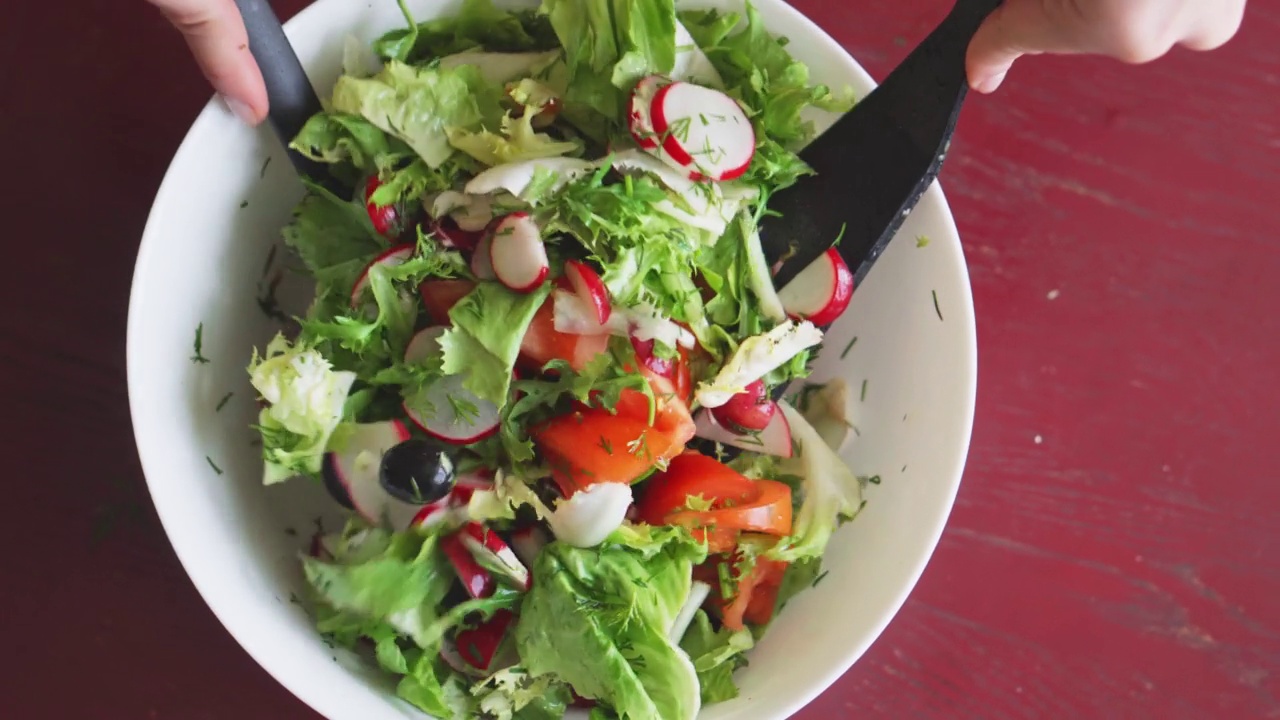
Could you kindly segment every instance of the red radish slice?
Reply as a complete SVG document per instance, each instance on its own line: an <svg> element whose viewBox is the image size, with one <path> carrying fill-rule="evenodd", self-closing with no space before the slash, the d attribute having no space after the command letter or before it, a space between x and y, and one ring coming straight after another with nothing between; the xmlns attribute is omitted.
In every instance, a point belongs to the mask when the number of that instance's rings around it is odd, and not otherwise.
<svg viewBox="0 0 1280 720"><path fill-rule="evenodd" d="M480 599L492 596L496 588L496 582L491 574L479 564L471 553L463 544L459 535L455 533L442 537L439 546L452 565L457 576L469 595L473 598Z"/></svg>
<svg viewBox="0 0 1280 720"><path fill-rule="evenodd" d="M546 533L536 525L531 525L513 533L511 537L511 546L517 557L528 567L533 567L540 552L547 543Z"/></svg>
<svg viewBox="0 0 1280 720"><path fill-rule="evenodd" d="M385 237L397 237L400 233L400 223L399 212L394 204L379 206L372 201L373 194L380 188L382 183L376 175L371 175L366 182L364 197L368 216L376 232Z"/></svg>
<svg viewBox="0 0 1280 720"><path fill-rule="evenodd" d="M735 100L722 92L687 82L675 82L659 90L651 107L653 128L662 140L662 147L681 170L685 166L698 175L692 179L731 180L744 175L754 157L756 141L754 130L748 117Z"/></svg>
<svg viewBox="0 0 1280 720"><path fill-rule="evenodd" d="M376 266L394 267L402 264L412 257L416 249L416 244L408 243L393 247L376 256L361 272L350 294L350 303L353 308L358 308L368 287L368 276L371 269Z"/></svg>
<svg viewBox="0 0 1280 720"><path fill-rule="evenodd" d="M612 307L607 289L599 274L590 266L577 260L570 260L565 263L564 276L568 281L573 291L585 302L595 309L597 320L602 325L607 323L612 312Z"/></svg>
<svg viewBox="0 0 1280 720"><path fill-rule="evenodd" d="M783 413L777 412L764 430L758 432L742 434L736 433L720 425L712 414L704 408L695 415L696 436L725 445L776 457L788 458L793 456L792 430Z"/></svg>
<svg viewBox="0 0 1280 720"><path fill-rule="evenodd" d="M777 405L768 395L763 381L758 380L746 386L744 391L733 396L727 403L711 410L712 414L719 425L740 434L763 431L768 427L777 410Z"/></svg>
<svg viewBox="0 0 1280 720"><path fill-rule="evenodd" d="M495 665L495 659L498 655L510 627L516 618L510 610L499 610L488 620L475 627L460 631L455 635L454 643L463 662L476 669L488 673L498 669Z"/></svg>
<svg viewBox="0 0 1280 720"><path fill-rule="evenodd" d="M444 247L466 251L475 250L484 236L484 232L463 230L452 218L447 217L433 222L432 231Z"/></svg>
<svg viewBox="0 0 1280 720"><path fill-rule="evenodd" d="M487 233L478 241L470 261L470 269L477 279L484 281L497 279L492 263L491 247L492 237Z"/></svg>
<svg viewBox="0 0 1280 720"><path fill-rule="evenodd" d="M629 131L638 145L645 149L656 149L659 145L659 138L654 130L650 114L650 110L655 96L660 89L671 81L659 75L650 75L639 81L630 98L628 112Z"/></svg>
<svg viewBox="0 0 1280 720"><path fill-rule="evenodd" d="M410 526L419 529L429 529L445 523L455 516L447 498L432 503L422 507L412 520Z"/></svg>
<svg viewBox="0 0 1280 720"><path fill-rule="evenodd" d="M492 266L497 279L505 286L517 292L528 292L539 286L549 273L549 262L539 229L528 213L518 212L505 216L495 229L490 242L490 254Z"/></svg>
<svg viewBox="0 0 1280 720"><path fill-rule="evenodd" d="M440 648L440 654L442 659L455 671L464 675L472 677L484 677L487 673L468 664L463 658L459 651L455 642L448 638L442 638Z"/></svg>
<svg viewBox="0 0 1280 720"><path fill-rule="evenodd" d="M828 325L836 320L849 306L854 288L854 278L848 266L834 246L803 270L777 294L786 312L791 316L808 320L818 326Z"/></svg>
<svg viewBox="0 0 1280 720"><path fill-rule="evenodd" d="M656 374L669 378L673 375L675 368L674 358L663 358L655 355L655 341L651 339L642 341L631 335L630 340L639 361Z"/></svg>
<svg viewBox="0 0 1280 720"><path fill-rule="evenodd" d="M328 453L324 472L331 472L346 489L356 512L369 522L376 525L385 523L395 530L405 530L422 508L421 504L408 503L392 496L382 487L379 478L382 456L392 448L410 437L408 429L398 420L356 425L340 451Z"/></svg>
<svg viewBox="0 0 1280 720"><path fill-rule="evenodd" d="M445 376L405 398L403 406L408 417L428 435L455 445L468 445L484 439L497 432L500 422L499 408L492 403L476 396L464 387L466 376L459 374ZM447 329L442 326L434 326L421 331L412 338L405 351L405 362L409 364L419 362L438 351L440 338Z"/></svg>
<svg viewBox="0 0 1280 720"><path fill-rule="evenodd" d="M503 574L511 580L518 588L526 590L531 586L531 577L529 572L510 547L497 533L476 522L469 522L457 532L459 539L481 566Z"/></svg>
<svg viewBox="0 0 1280 720"><path fill-rule="evenodd" d="M455 480L455 484L450 496L450 502L457 506L467 506L476 491L493 491L494 483L490 476L482 471L458 476Z"/></svg>

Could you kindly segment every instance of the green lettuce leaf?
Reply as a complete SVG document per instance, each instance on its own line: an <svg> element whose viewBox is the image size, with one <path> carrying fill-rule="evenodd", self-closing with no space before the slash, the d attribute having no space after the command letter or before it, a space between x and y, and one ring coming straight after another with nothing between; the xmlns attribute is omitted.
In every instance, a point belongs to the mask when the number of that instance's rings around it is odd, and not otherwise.
<svg viewBox="0 0 1280 720"><path fill-rule="evenodd" d="M488 400L501 408L506 404L509 385L522 340L535 314L545 301L550 291L547 284L529 293L516 293L495 282L481 282L451 309L449 315L453 325L441 338L440 343L444 353L443 372L450 375L464 373L467 377L464 386L479 398Z"/></svg>
<svg viewBox="0 0 1280 720"><path fill-rule="evenodd" d="M718 632L713 630L707 612L698 609L693 621L681 641L681 646L693 661L700 685L702 701L708 704L729 700L738 696L739 691L733 679L733 672L748 663L744 654L754 646L754 640L751 630L745 629L735 632L722 627Z"/></svg>
<svg viewBox="0 0 1280 720"><path fill-rule="evenodd" d="M432 168L439 168L454 153L446 136L448 129L472 129L486 123L496 125L502 116L502 89L484 81L477 68L464 65L447 70L429 67L417 68L392 59L374 78L360 78L344 75L339 78L333 90L332 106L337 111L361 116L375 126L406 143Z"/></svg>
<svg viewBox="0 0 1280 720"><path fill-rule="evenodd" d="M316 161L333 164L348 163L364 173L388 171L413 154L412 150L400 140L392 137L360 116L336 112L321 112L311 117L289 145L303 155Z"/></svg>
<svg viewBox="0 0 1280 720"><path fill-rule="evenodd" d="M803 416L786 402L779 402L778 407L790 424L796 449L795 457L779 463L779 472L801 478L801 507L795 517L791 535L782 539L766 554L774 559L792 562L821 557L833 533L838 525L853 518L862 507L860 482L842 459L831 449Z"/></svg>
<svg viewBox="0 0 1280 720"><path fill-rule="evenodd" d="M639 79L648 74L669 74L675 63L675 12L672 0L543 0L541 11L547 15L565 53L567 101L590 109L610 123L621 123L625 96Z"/></svg>
<svg viewBox="0 0 1280 720"><path fill-rule="evenodd" d="M286 245L298 256L319 285L337 287L348 293L362 268L373 255L388 246L387 241L374 230L363 205L343 200L318 185L304 181L309 191L294 210L293 219L282 231Z"/></svg>
<svg viewBox="0 0 1280 720"><path fill-rule="evenodd" d="M525 52L551 49L557 46L556 38L547 20L532 10L512 12L496 8L491 0L464 0L456 14L417 24L402 2L401 7L405 14L409 27L390 31L374 42L374 52L383 59L422 64L433 59L474 49L502 52Z"/></svg>
<svg viewBox="0 0 1280 720"><path fill-rule="evenodd" d="M436 654L446 633L473 618L487 619L500 610L512 610L518 606L522 594L506 586L499 587L491 597L467 601L445 608L445 596L457 579L451 565L438 546L439 534L417 530L395 532L364 526L359 520L352 520L346 535L348 542L372 545L357 554L339 555L332 561L303 557L304 573L318 604L344 615L343 622L350 628L351 618L359 618L365 623L361 629L375 628L373 634L365 632L364 636L384 645L380 653L384 666L401 667L400 659L376 632L383 626L393 628L399 637L406 638L424 652ZM406 655L403 665L407 669L410 664ZM334 616L330 612L329 620L332 625Z"/></svg>
<svg viewBox="0 0 1280 720"><path fill-rule="evenodd" d="M439 652L427 652L419 650L410 652L409 671L400 680L396 688L396 695L436 718L460 719L471 717L471 700L467 688L467 680L449 668L440 658Z"/></svg>
<svg viewBox="0 0 1280 720"><path fill-rule="evenodd" d="M471 693L474 697L474 713L478 717L494 720L561 720L572 698L567 686L550 675L534 677L519 666L498 671L471 688Z"/></svg>
<svg viewBox="0 0 1280 720"><path fill-rule="evenodd" d="M705 556L705 551L686 534L674 533L635 547L608 542L594 549L579 549L557 542L545 547L535 564L533 588L525 600L516 630L517 649L531 675L552 674L570 684L579 695L600 700L617 711L619 718L661 718L676 720L695 718L701 704L696 673L689 657L666 636L690 591L692 564Z"/></svg>
<svg viewBox="0 0 1280 720"><path fill-rule="evenodd" d="M248 369L251 383L267 406L260 411L257 427L263 438L264 483L271 484L299 475L318 476L328 441L344 417L344 407L351 387L356 378L355 373L334 371L330 363L315 349L303 344L294 345L278 333L260 356L255 348Z"/></svg>
<svg viewBox="0 0 1280 720"><path fill-rule="evenodd" d="M690 11L681 14L680 19L711 60L731 91L752 111L758 128L770 138L784 144L802 143L813 135L813 125L801 118L801 111L812 106L836 112L845 112L853 106L852 90L836 95L827 86L811 85L808 67L793 58L786 48L787 39L774 37L768 30L763 18L754 6L747 2L745 8L746 23L734 33L731 29L740 25L735 14L722 15L715 11Z"/></svg>
<svg viewBox="0 0 1280 720"><path fill-rule="evenodd" d="M543 133L533 130L532 121L537 112L536 108L526 107L521 116L517 118L508 113L501 119L501 131L452 129L448 133L449 144L486 165L491 166L576 153L582 149L579 141L558 141Z"/></svg>

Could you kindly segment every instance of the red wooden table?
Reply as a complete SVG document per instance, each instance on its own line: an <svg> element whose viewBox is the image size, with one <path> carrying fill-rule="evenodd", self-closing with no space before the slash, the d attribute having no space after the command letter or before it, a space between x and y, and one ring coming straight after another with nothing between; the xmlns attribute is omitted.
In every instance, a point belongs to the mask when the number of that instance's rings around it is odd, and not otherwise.
<svg viewBox="0 0 1280 720"><path fill-rule="evenodd" d="M951 523L918 589L881 639L841 681L800 715L804 718L1221 718L1280 717L1280 180L1280 8L1270 0L1253 0L1239 38L1208 56L1182 52L1140 69L1095 59L1034 59L1020 63L999 95L969 104L944 176L970 262L979 319L981 369L977 419L968 469ZM7 258L0 329L0 392L10 416L2 443L8 463L0 610L11 670L0 684L0 718L315 718L243 653L205 607L174 558L149 504L131 436L124 378L125 312L134 252L151 200L171 155L208 92L175 34L141 1L11 2L0 32L0 137L11 178L0 195ZM946 2L797 0L879 78L942 16ZM286 16L303 4L292 0L276 6Z"/></svg>

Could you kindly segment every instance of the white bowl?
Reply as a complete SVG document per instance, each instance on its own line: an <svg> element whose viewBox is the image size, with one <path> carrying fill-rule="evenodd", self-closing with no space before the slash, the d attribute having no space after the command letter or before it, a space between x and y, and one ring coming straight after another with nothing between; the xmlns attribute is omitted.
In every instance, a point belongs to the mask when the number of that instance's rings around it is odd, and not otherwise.
<svg viewBox="0 0 1280 720"><path fill-rule="evenodd" d="M324 644L303 610L289 599L304 586L296 557L318 516L335 508L322 489L301 480L265 489L250 425L256 413L245 370L251 347L262 346L275 330L254 301L264 259L302 192L280 146L267 129L249 130L213 102L198 116L162 182L140 247L132 291L127 340L129 394L136 439L152 497L176 553L210 608L253 658L293 693L327 718L371 720L423 716L395 698L380 672ZM738 677L742 697L706 708L701 717L760 720L789 717L824 690L857 660L893 617L916 582L939 539L959 484L970 438L976 387L976 341L971 293L959 239L942 192L936 185L928 192L828 337L816 377L844 376L854 390L850 411L860 433L845 455L859 475L881 475L882 483L870 486L865 511L836 534L825 560L830 576L788 606ZM392 0L320 0L287 23L288 34L316 86L325 93L339 74L345 34L369 40L403 22ZM829 36L781 0L754 0L774 32L792 38L791 51L811 66L815 80L868 93L873 81ZM457 3L422 0L410 3L419 20L454 9ZM191 362L194 329L202 322L205 365ZM708 4L739 10L739 1L725 0ZM214 411L224 394L236 392L221 411ZM932 242L918 249L918 235Z"/></svg>

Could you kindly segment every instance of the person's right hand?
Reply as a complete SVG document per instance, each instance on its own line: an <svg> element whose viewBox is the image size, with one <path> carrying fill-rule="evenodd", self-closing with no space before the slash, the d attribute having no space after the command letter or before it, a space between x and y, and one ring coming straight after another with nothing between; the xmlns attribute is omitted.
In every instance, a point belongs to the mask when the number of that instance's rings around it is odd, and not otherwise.
<svg viewBox="0 0 1280 720"><path fill-rule="evenodd" d="M1221 46L1234 36L1242 21L1246 0L1006 0L986 20L973 39L968 50L967 67L971 88L986 94L997 89L1015 60L1022 56L1046 53L1067 54L1087 53L1105 55L1130 63L1143 63L1161 57L1177 44L1196 50L1210 50Z"/></svg>
<svg viewBox="0 0 1280 720"><path fill-rule="evenodd" d="M246 29L234 0L147 0L159 9L182 34L205 76L235 115L248 124L257 125L267 115L268 101L263 77L249 49Z"/></svg>

